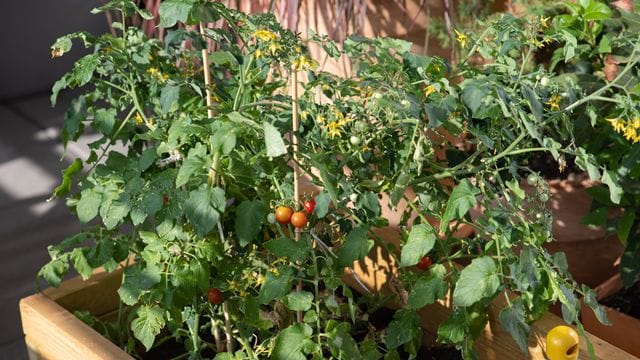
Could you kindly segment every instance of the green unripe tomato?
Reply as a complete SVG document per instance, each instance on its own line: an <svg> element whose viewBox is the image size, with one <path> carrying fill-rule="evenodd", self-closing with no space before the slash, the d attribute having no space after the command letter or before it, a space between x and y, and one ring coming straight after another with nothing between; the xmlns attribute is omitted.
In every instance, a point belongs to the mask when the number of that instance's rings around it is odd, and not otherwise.
<svg viewBox="0 0 640 360"><path fill-rule="evenodd" d="M276 222L276 215L274 213L270 213L267 215L267 219L270 224L275 224Z"/></svg>
<svg viewBox="0 0 640 360"><path fill-rule="evenodd" d="M361 142L361 141L360 137L356 136L357 135L352 135L350 138L350 144L354 146L358 146Z"/></svg>

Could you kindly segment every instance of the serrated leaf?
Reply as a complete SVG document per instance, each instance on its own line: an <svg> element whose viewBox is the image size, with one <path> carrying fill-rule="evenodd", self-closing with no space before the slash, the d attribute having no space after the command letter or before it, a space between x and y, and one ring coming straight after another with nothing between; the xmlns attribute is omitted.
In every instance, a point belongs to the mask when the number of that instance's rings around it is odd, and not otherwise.
<svg viewBox="0 0 640 360"><path fill-rule="evenodd" d="M89 54L78 60L74 66L73 71L73 76L78 86L82 86L88 83L93 77L93 73L99 64L99 60L97 54Z"/></svg>
<svg viewBox="0 0 640 360"><path fill-rule="evenodd" d="M220 213L224 211L224 207L226 202L224 191L219 188L212 188L204 184L199 189L189 192L189 196L185 203L185 214L188 220L194 227L199 236L204 237L212 230L219 220Z"/></svg>
<svg viewBox="0 0 640 360"><path fill-rule="evenodd" d="M267 210L266 205L260 200L257 199L252 201L248 200L242 202L238 207L236 211L235 228L239 245L243 247L253 242L260 231L264 222Z"/></svg>
<svg viewBox="0 0 640 360"><path fill-rule="evenodd" d="M108 109L98 109L95 113L93 123L93 127L100 132L105 135L110 135L113 129L115 123L115 119L117 114L116 110L112 108Z"/></svg>
<svg viewBox="0 0 640 360"><path fill-rule="evenodd" d="M272 356L276 360L306 360L307 358L304 351L303 351L309 341L312 334L312 328L305 324L296 324L290 326L279 333L275 339Z"/></svg>
<svg viewBox="0 0 640 360"><path fill-rule="evenodd" d="M73 176L79 172L83 169L83 165L82 160L78 158L68 167L62 171L62 177L63 179L60 185L55 188L53 194L49 200L55 197L61 197L66 195L70 192L72 183Z"/></svg>
<svg viewBox="0 0 640 360"><path fill-rule="evenodd" d="M102 202L102 194L95 191L95 188L89 188L91 189L86 189L81 192L81 196L76 206L76 211L78 218L82 223L86 223L90 221L97 216L100 206Z"/></svg>
<svg viewBox="0 0 640 360"><path fill-rule="evenodd" d="M457 282L455 288L453 295L453 304L457 306L470 306L479 301L490 297L494 295L500 286L500 278L494 261L491 257L483 256L472 260L471 264L463 269Z"/></svg>
<svg viewBox="0 0 640 360"><path fill-rule="evenodd" d="M346 237L344 244L338 253L338 264L341 266L349 266L355 261L364 257L367 255L373 246L373 240L368 239L368 230L363 227L357 227L352 229Z"/></svg>
<svg viewBox="0 0 640 360"><path fill-rule="evenodd" d="M285 298L284 304L291 310L294 311L306 311L310 309L313 303L313 296L310 292L304 291L295 291L288 294Z"/></svg>
<svg viewBox="0 0 640 360"><path fill-rule="evenodd" d="M293 262L303 261L306 257L309 250L307 243L304 241L295 241L289 238L282 237L266 241L268 242L263 243L263 246L277 257L282 258L286 258Z"/></svg>
<svg viewBox="0 0 640 360"><path fill-rule="evenodd" d="M417 310L427 305L434 303L437 299L444 298L448 289L448 284L443 280L447 270L440 264L436 264L430 267L430 273L428 276L419 278L413 286L409 295L407 304L408 308Z"/></svg>
<svg viewBox="0 0 640 360"><path fill-rule="evenodd" d="M462 219L467 213L476 203L476 196L480 191L472 185L468 179L463 179L453 190L447 203L447 205L441 220L440 227L440 232L444 232L449 226L449 222L455 219Z"/></svg>
<svg viewBox="0 0 640 360"><path fill-rule="evenodd" d="M520 348L523 353L528 353L528 345L529 327L525 321L525 314L522 299L518 299L512 303L511 306L503 309L499 314L499 318L502 325L510 334Z"/></svg>
<svg viewBox="0 0 640 360"><path fill-rule="evenodd" d="M269 271L265 276L265 280L260 289L258 296L258 301L262 304L266 304L278 298L285 296L290 290L292 277L290 271L287 269L277 269L281 272L277 275Z"/></svg>
<svg viewBox="0 0 640 360"><path fill-rule="evenodd" d="M427 224L419 224L413 226L406 243L402 248L400 266L402 267L411 266L417 264L423 256L427 254L434 246L436 239L436 235L433 228Z"/></svg>
<svg viewBox="0 0 640 360"><path fill-rule="evenodd" d="M131 205L129 195L126 193L121 193L119 197L110 201L103 202L100 208L100 215L104 224L107 229L113 229L120 224L129 213L131 209Z"/></svg>
<svg viewBox="0 0 640 360"><path fill-rule="evenodd" d="M393 319L387 328L387 333L384 341L389 349L395 349L421 335L420 318L414 311L402 310L398 310L395 314Z"/></svg>
<svg viewBox="0 0 640 360"><path fill-rule="evenodd" d="M324 192L319 193L315 198L316 203L315 210L314 209L315 214L319 219L323 218L327 215L329 208L329 207L331 200L330 196L326 191L322 191Z"/></svg>
<svg viewBox="0 0 640 360"><path fill-rule="evenodd" d="M608 186L610 195L610 200L615 204L619 204L623 193L624 192L621 186L619 185L618 178L615 172L611 170L606 170L602 176L602 182Z"/></svg>
<svg viewBox="0 0 640 360"><path fill-rule="evenodd" d="M162 113L165 114L169 112L173 107L173 105L177 103L179 97L180 87L176 85L165 85L161 91L160 101Z"/></svg>
<svg viewBox="0 0 640 360"><path fill-rule="evenodd" d="M593 311L597 319L603 324L608 325L612 325L607 316L607 313L603 306L599 304L596 298L596 292L584 284L582 288L584 295L583 299L586 305L590 307Z"/></svg>
<svg viewBox="0 0 640 360"><path fill-rule="evenodd" d="M70 259L74 262L74 267L83 280L87 280L92 275L93 269L88 263L82 248L75 248L70 255Z"/></svg>
<svg viewBox="0 0 640 360"><path fill-rule="evenodd" d="M165 322L162 309L157 306L142 305L136 312L137 317L131 322L131 329L134 335L145 347L148 352L153 345L156 337L165 326Z"/></svg>
<svg viewBox="0 0 640 360"><path fill-rule="evenodd" d="M160 22L159 26L165 28L174 26L178 21L185 23L187 22L191 9L195 2L195 0L165 0L160 3L159 10Z"/></svg>
<svg viewBox="0 0 640 360"><path fill-rule="evenodd" d="M130 267L125 268L123 275L123 281L121 286L118 290L121 301L127 305L135 305L142 294L156 284L160 282L161 278L160 273L160 269L148 265L145 269L141 270L140 268Z"/></svg>
<svg viewBox="0 0 640 360"><path fill-rule="evenodd" d="M457 344L464 342L468 328L466 315L464 309L460 308L455 308L453 312L440 324L437 331L438 337L438 342Z"/></svg>
<svg viewBox="0 0 640 360"><path fill-rule="evenodd" d="M616 228L616 232L620 241L624 244L626 244L629 235L636 218L636 214L631 207L630 209L625 209L625 213L623 215L618 221Z"/></svg>
<svg viewBox="0 0 640 360"><path fill-rule="evenodd" d="M529 87L525 85L522 88L522 96L526 99L530 109L532 113L537 121L541 121L543 116L543 107L535 92Z"/></svg>
<svg viewBox="0 0 640 360"><path fill-rule="evenodd" d="M210 165L209 157L207 155L207 147L201 143L199 143L192 147L189 151L186 158L185 158L180 167L176 179L176 189L188 183L193 174L199 171L203 174L208 172L205 171Z"/></svg>
<svg viewBox="0 0 640 360"><path fill-rule="evenodd" d="M271 124L267 122L264 122L263 125L267 156L272 157L277 157L286 154L287 150L283 140L282 136L278 130Z"/></svg>
<svg viewBox="0 0 640 360"><path fill-rule="evenodd" d="M640 276L640 234L634 234L627 239L627 243L621 258L620 267L620 272L622 281L625 287L630 287L637 281Z"/></svg>

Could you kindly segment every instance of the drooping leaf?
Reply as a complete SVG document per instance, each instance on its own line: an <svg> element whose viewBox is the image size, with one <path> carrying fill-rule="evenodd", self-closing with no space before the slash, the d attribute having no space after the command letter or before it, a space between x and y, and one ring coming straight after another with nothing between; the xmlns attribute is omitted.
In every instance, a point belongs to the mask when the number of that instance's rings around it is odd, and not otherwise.
<svg viewBox="0 0 640 360"><path fill-rule="evenodd" d="M435 229L433 229L429 224L419 224L413 226L406 243L402 248L400 266L402 267L411 266L417 264L423 256L427 254L434 246L436 239Z"/></svg>
<svg viewBox="0 0 640 360"><path fill-rule="evenodd" d="M123 281L121 286L118 291L118 293L122 302L128 305L132 305L136 304L138 300L143 293L154 285L160 282L161 278L160 273L160 269L150 266L148 266L142 270L134 267L126 267L123 273Z"/></svg>
<svg viewBox="0 0 640 360"><path fill-rule="evenodd" d="M283 270L277 275L269 271L265 276L265 280L260 289L258 296L258 301L262 304L266 304L289 293L291 285L292 276L291 272L287 270Z"/></svg>
<svg viewBox="0 0 640 360"><path fill-rule="evenodd" d="M263 243L263 246L271 252L277 257L286 258L293 262L303 261L306 257L309 250L307 242L303 241L295 241L289 238L283 237L273 239Z"/></svg>
<svg viewBox="0 0 640 360"><path fill-rule="evenodd" d="M258 234L259 234L265 219L267 209L265 203L258 199L253 200L247 200L242 202L238 207L236 211L236 215L235 228L239 245L243 247L252 242Z"/></svg>
<svg viewBox="0 0 640 360"><path fill-rule="evenodd" d="M419 309L427 305L434 303L437 299L444 298L448 289L448 285L444 280L446 270L444 266L440 264L435 264L429 269L430 273L428 276L419 278L413 286L409 295L407 306L411 309Z"/></svg>
<svg viewBox="0 0 640 360"><path fill-rule="evenodd" d="M283 140L282 136L278 130L271 124L265 121L263 124L264 135L265 139L267 156L272 157L277 157L286 154L287 150Z"/></svg>
<svg viewBox="0 0 640 360"><path fill-rule="evenodd" d="M185 23L187 22L190 12L192 8L196 1L194 0L166 0L161 2L159 8L160 22L159 26L165 28L174 26L178 21Z"/></svg>
<svg viewBox="0 0 640 360"><path fill-rule="evenodd" d="M220 187L213 188L204 184L199 188L190 192L189 196L185 203L185 215L189 221L194 227L199 236L204 237L212 230L219 220L220 215L224 210L226 202L224 191Z"/></svg>
<svg viewBox="0 0 640 360"><path fill-rule="evenodd" d="M81 192L81 196L76 206L76 211L78 218L83 224L88 222L97 216L100 206L102 202L102 195L97 192L95 188L88 188L90 189L85 189Z"/></svg>
<svg viewBox="0 0 640 360"><path fill-rule="evenodd" d="M62 175L63 179L60 185L56 187L53 194L49 200L55 197L61 197L66 195L70 192L72 183L73 176L82 170L83 167L82 160L78 158L68 167L62 171Z"/></svg>
<svg viewBox="0 0 640 360"><path fill-rule="evenodd" d="M295 291L290 293L285 297L284 302L289 309L293 311L306 311L310 309L313 303L313 294L309 292L305 291Z"/></svg>
<svg viewBox="0 0 640 360"><path fill-rule="evenodd" d="M307 360L304 350L310 340L312 333L312 328L305 324L295 324L281 331L276 337L272 355L273 359L278 360Z"/></svg>
<svg viewBox="0 0 640 360"><path fill-rule="evenodd" d="M420 318L416 312L409 310L400 310L395 313L394 318L389 325L387 329L387 333L385 339L385 343L389 349L395 349L411 341L421 335Z"/></svg>
<svg viewBox="0 0 640 360"><path fill-rule="evenodd" d="M153 345L156 337L165 326L165 321L162 309L158 306L143 305L137 309L136 313L137 317L131 322L131 329L134 335L145 347L148 352Z"/></svg>
<svg viewBox="0 0 640 360"><path fill-rule="evenodd" d="M356 227L350 231L346 237L344 244L338 253L338 263L341 266L347 266L352 264L353 262L366 256L373 246L373 240L368 239L368 230L363 227Z"/></svg>
<svg viewBox="0 0 640 360"><path fill-rule="evenodd" d="M461 273L459 279L456 284L453 295L453 303L457 306L470 306L484 298L488 298L495 294L500 285L500 278L494 261L491 257L483 256L472 260L471 264L464 268Z"/></svg>
<svg viewBox="0 0 640 360"><path fill-rule="evenodd" d="M523 303L521 299L512 302L511 306L503 309L499 314L499 318L502 325L510 334L524 353L528 353L528 345L529 327L525 321L525 316Z"/></svg>
<svg viewBox="0 0 640 360"><path fill-rule="evenodd" d="M451 220L463 218L467 213L476 203L476 196L480 191L472 185L468 179L463 179L454 189L451 194L449 199L440 224L440 232L444 232L448 227Z"/></svg>
<svg viewBox="0 0 640 360"><path fill-rule="evenodd" d="M160 101L162 113L165 114L169 112L174 106L177 102L179 97L180 87L176 85L167 84L169 85L164 86L161 92ZM164 2L160 5L164 4Z"/></svg>

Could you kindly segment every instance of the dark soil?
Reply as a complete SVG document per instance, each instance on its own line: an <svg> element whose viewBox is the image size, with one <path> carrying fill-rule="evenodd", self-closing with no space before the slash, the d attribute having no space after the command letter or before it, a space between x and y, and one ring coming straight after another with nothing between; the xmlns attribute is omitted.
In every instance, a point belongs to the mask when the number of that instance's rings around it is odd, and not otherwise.
<svg viewBox="0 0 640 360"><path fill-rule="evenodd" d="M573 158L566 158L566 167L560 171L561 170L558 163L550 153L545 152L543 153L535 153L528 158L529 162L528 167L532 170L539 173L543 178L548 180L555 179L566 179L572 175L572 174L581 173L581 171L576 165Z"/></svg>
<svg viewBox="0 0 640 360"><path fill-rule="evenodd" d="M640 319L640 281L626 289L624 289L617 293L601 300L600 303L621 312L638 319Z"/></svg>

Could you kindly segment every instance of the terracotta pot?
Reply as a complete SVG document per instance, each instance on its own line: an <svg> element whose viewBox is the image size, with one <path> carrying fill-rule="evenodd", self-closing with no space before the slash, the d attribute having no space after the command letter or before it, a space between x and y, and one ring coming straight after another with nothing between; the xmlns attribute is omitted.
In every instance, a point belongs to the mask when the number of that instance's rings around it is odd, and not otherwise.
<svg viewBox="0 0 640 360"><path fill-rule="evenodd" d="M583 304L581 311L581 320L584 326L587 331L636 356L640 356L640 343L639 339L640 333L640 320L609 307L604 306L608 318L611 322L611 326L604 325L598 321L592 310ZM602 283L594 289L597 293L597 299L600 300L617 293L622 290L623 286L619 272Z"/></svg>

